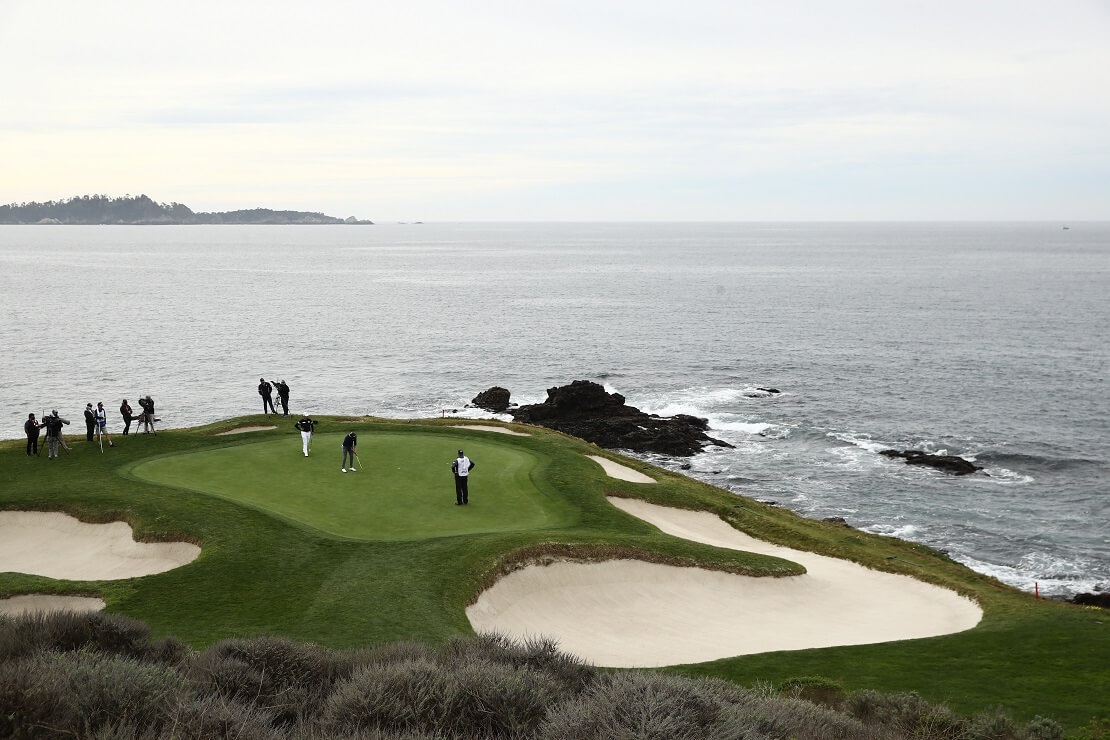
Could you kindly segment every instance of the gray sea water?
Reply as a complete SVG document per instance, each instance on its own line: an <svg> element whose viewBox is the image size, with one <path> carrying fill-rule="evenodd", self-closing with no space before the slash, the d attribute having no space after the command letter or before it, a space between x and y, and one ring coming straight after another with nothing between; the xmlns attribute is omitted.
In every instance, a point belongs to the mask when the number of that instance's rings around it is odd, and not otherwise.
<svg viewBox="0 0 1110 740"><path fill-rule="evenodd" d="M1007 584L1056 596L1110 588L1110 402L1107 384L1110 313L1110 223L888 224L398 224L374 226L0 227L0 437L19 438L26 414L54 408L78 421L85 403L101 401L113 412L121 399L152 394L164 426L183 427L259 410L258 378L283 379L291 386L293 410L405 417L488 414L463 407L480 391L499 384L520 404L543 401L547 388L583 378L600 382L646 412L707 416L715 436L736 445L683 460L652 456L650 461L675 469L690 461L689 475L812 517L842 516L855 527L926 543ZM958 478L881 457L886 447L944 451L977 460L987 473Z"/></svg>

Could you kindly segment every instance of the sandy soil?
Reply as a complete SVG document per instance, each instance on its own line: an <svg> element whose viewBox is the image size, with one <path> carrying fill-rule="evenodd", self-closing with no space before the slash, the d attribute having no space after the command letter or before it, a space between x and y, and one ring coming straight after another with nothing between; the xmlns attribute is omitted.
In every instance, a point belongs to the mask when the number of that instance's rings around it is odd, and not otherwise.
<svg viewBox="0 0 1110 740"><path fill-rule="evenodd" d="M655 483L656 481L650 477L638 471L600 456L588 455L586 456L597 462L610 477L631 482L642 483Z"/></svg>
<svg viewBox="0 0 1110 740"><path fill-rule="evenodd" d="M221 436L238 434L258 431L262 431L275 429L278 427L270 425L272 426L249 426L239 427L223 432L218 433L212 436Z"/></svg>
<svg viewBox="0 0 1110 740"><path fill-rule="evenodd" d="M772 545L742 534L713 514L666 508L630 499L609 499L616 507L650 522L668 534L721 547L768 553L805 565L806 575L781 578L752 578L694 568L682 568L628 560L593 563L558 562L547 566L531 566L504 577L466 610L476 631L497 631L519 637L545 635L558 639L562 649L600 666L648 667L707 661L725 657L771 651L873 643L941 635L971 629L983 615L976 603L948 590L908 577L871 570L850 562Z"/></svg>
<svg viewBox="0 0 1110 740"><path fill-rule="evenodd" d="M0 615L16 616L21 614L58 611L69 611L86 612L102 610L105 606L105 602L98 598L70 596L42 595L23 595L0 600Z"/></svg>
<svg viewBox="0 0 1110 740"><path fill-rule="evenodd" d="M488 425L455 425L456 428L465 429L469 429L485 431L500 433L515 436L532 436L529 434L520 432L503 427Z"/></svg>
<svg viewBox="0 0 1110 740"><path fill-rule="evenodd" d="M88 524L63 513L3 511L0 515L0 572L16 572L70 580L114 580L160 573L189 563L199 556L200 548L190 543L138 543L133 539L131 527L122 521L105 524Z"/></svg>

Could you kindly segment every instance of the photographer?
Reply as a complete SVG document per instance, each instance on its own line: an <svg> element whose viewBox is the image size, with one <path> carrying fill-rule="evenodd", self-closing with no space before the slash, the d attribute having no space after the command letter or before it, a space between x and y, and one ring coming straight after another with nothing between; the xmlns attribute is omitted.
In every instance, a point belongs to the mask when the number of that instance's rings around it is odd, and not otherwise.
<svg viewBox="0 0 1110 740"><path fill-rule="evenodd" d="M138 402L144 411L139 417L143 427L144 433L152 432L156 435L154 424L155 421L154 402L151 396L141 397Z"/></svg>
<svg viewBox="0 0 1110 740"><path fill-rule="evenodd" d="M133 411L127 400L123 398L119 411L124 422L124 428L122 434L126 436L129 434L129 429L133 418Z"/></svg>
<svg viewBox="0 0 1110 740"><path fill-rule="evenodd" d="M273 386L263 378L259 378L258 393L262 397L263 407L263 413L265 414L271 411L275 414L277 414L273 404L272 396Z"/></svg>
<svg viewBox="0 0 1110 740"><path fill-rule="evenodd" d="M288 416L288 405L290 389L283 379L274 384L279 398L279 402L283 409L283 416Z"/></svg>
<svg viewBox="0 0 1110 740"><path fill-rule="evenodd" d="M44 417L42 425L46 428L46 433L48 452L48 459L53 459L58 457L58 448L59 444L64 448L68 450L62 438L62 429L63 425L69 425L69 421L58 416L57 410L53 410L51 415Z"/></svg>

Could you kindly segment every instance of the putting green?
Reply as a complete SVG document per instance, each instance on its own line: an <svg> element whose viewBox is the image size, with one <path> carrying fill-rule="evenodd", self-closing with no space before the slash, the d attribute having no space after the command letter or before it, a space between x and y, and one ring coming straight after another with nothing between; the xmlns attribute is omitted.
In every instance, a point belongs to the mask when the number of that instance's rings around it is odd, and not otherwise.
<svg viewBox="0 0 1110 740"><path fill-rule="evenodd" d="M270 513L287 520L340 537L370 540L406 540L484 532L514 531L565 526L577 520L576 510L533 483L532 474L541 461L535 453L501 440L483 440L441 433L380 433L361 431L357 453L366 469L347 473L340 472L342 434L315 434L309 458L304 457L299 433L284 438L152 459L136 464L129 472L139 479L229 499ZM470 477L470 505L456 507L451 464L461 446L477 464Z"/></svg>

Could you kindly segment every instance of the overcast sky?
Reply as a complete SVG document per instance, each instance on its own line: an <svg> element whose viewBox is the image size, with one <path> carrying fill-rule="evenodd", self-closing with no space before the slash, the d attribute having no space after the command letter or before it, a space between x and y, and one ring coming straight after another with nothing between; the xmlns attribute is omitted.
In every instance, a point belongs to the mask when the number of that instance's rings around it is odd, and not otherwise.
<svg viewBox="0 0 1110 740"><path fill-rule="evenodd" d="M819 220L1110 219L1110 0L888 1L602 0L395 0L384 4L334 0L191 0L187 3L109 0L0 0L0 57L5 77L0 95L0 203L59 199L84 194L140 194L206 211L259 207L315 211L378 220Z"/></svg>

